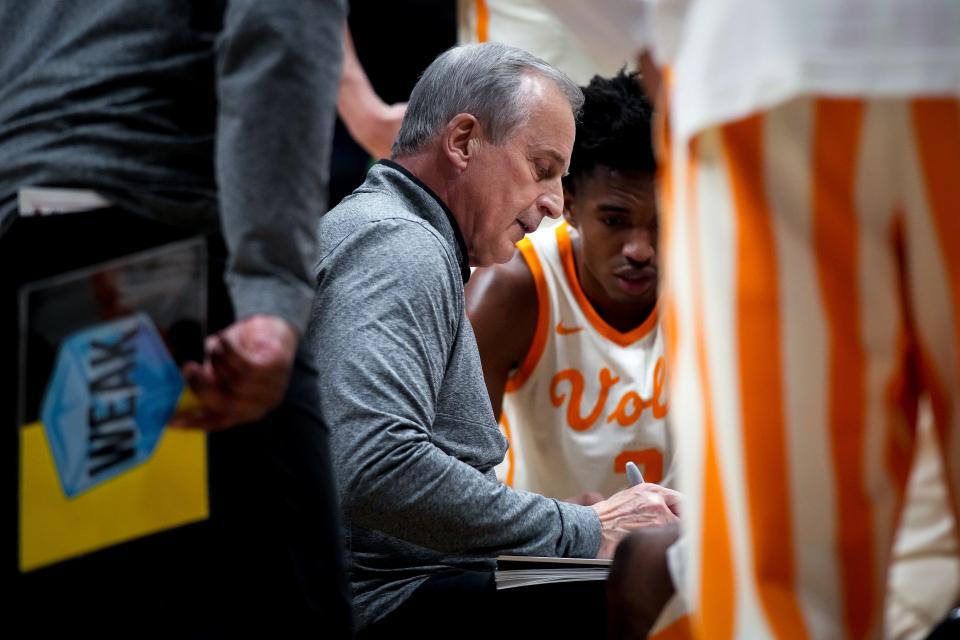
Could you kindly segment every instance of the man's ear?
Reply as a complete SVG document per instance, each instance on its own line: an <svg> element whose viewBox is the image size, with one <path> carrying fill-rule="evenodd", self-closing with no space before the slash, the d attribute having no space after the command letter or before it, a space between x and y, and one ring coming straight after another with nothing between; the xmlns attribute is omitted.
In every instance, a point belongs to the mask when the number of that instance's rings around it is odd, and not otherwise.
<svg viewBox="0 0 960 640"><path fill-rule="evenodd" d="M455 115L449 122L444 129L442 144L442 149L444 154L455 168L464 171L475 153L480 136L481 130L480 125L475 116L465 113Z"/></svg>
<svg viewBox="0 0 960 640"><path fill-rule="evenodd" d="M563 205L563 215L568 224L575 228L578 227L575 211L575 197L573 192L564 184L563 189L564 204Z"/></svg>

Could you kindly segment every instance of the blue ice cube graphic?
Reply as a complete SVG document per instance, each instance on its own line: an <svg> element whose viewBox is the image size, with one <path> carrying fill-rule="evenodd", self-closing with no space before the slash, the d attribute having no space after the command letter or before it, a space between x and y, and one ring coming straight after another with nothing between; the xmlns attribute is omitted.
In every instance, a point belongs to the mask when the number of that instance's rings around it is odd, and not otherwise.
<svg viewBox="0 0 960 640"><path fill-rule="evenodd" d="M152 455L183 391L183 381L179 371L153 323L147 315L141 313L93 326L71 334L62 342L42 404L41 417L60 481L66 496L71 498L144 462Z"/></svg>

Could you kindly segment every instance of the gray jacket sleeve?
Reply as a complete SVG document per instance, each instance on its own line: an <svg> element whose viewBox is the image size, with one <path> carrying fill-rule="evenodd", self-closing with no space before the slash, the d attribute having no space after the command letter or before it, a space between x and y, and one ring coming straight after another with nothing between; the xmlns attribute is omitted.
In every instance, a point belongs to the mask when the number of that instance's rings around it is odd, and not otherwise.
<svg viewBox="0 0 960 640"><path fill-rule="evenodd" d="M477 556L503 553L593 557L600 544L599 520L594 510L511 489L463 460L473 457L469 432L463 436L467 444L460 452L443 449L435 443L438 395L443 392L449 359L460 321L465 323L458 270L439 238L414 222L400 221L392 226L370 225L356 232L336 249L334 258L321 263L320 280L308 339L316 355L320 374L323 421L331 428L331 444L343 509L349 521L439 552ZM462 430L497 429L491 412L487 423L452 425ZM462 383L483 385L480 366ZM377 239L389 233L389 244ZM503 457L497 446L491 457Z"/></svg>
<svg viewBox="0 0 960 640"><path fill-rule="evenodd" d="M257 0L232 0L227 3L222 31L217 46L217 89L219 105L216 142L216 168L222 228L230 255L226 278L238 319L257 313L281 316L302 332L308 318L313 289L312 269L316 261L316 224L326 208L326 194L333 127L342 56L341 30L346 16L343 0L299 0L291 2L265 2Z"/></svg>

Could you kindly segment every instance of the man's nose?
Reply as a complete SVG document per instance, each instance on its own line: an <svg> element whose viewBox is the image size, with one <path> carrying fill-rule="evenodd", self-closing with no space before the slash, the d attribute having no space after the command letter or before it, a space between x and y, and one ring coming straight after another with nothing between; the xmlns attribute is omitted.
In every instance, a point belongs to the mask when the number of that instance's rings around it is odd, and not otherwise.
<svg viewBox="0 0 960 640"><path fill-rule="evenodd" d="M562 183L556 179L555 184L550 185L549 190L540 195L537 200L537 210L545 217L558 218L562 215L563 207L563 196Z"/></svg>
<svg viewBox="0 0 960 640"><path fill-rule="evenodd" d="M622 255L632 261L641 263L653 260L656 255L656 251L651 234L647 229L632 229L629 233L628 237L622 248Z"/></svg>

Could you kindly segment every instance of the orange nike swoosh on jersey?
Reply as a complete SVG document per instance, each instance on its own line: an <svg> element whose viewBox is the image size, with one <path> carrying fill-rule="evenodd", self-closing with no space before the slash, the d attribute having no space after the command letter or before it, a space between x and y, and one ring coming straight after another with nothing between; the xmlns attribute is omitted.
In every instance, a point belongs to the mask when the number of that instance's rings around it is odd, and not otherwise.
<svg viewBox="0 0 960 640"><path fill-rule="evenodd" d="M556 332L560 335L567 335L577 333L583 330L583 327L574 327L570 328L564 327L562 321L556 325Z"/></svg>

